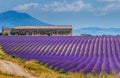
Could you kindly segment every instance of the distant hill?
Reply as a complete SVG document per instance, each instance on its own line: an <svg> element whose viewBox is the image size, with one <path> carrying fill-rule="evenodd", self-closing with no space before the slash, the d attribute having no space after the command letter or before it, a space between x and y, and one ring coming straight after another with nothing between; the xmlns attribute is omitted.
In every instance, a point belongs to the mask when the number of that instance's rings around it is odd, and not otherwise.
<svg viewBox="0 0 120 78"><path fill-rule="evenodd" d="M82 28L76 29L72 32L76 35L85 34L98 35L120 35L120 28L106 28L92 27L88 27L86 28Z"/></svg>
<svg viewBox="0 0 120 78"><path fill-rule="evenodd" d="M29 26L27 25L31 26L34 25L35 26L39 26L43 25L41 26L50 25L50 24L45 23L33 17L26 13L23 13L11 10L12 11L8 11L1 13L0 14L0 26L11 27L23 25L24 26Z"/></svg>

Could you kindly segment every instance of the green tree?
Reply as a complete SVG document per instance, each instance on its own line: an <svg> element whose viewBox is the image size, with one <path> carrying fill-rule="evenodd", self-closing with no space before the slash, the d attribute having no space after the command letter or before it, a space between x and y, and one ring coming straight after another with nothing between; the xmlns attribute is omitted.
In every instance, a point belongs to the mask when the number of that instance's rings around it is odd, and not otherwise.
<svg viewBox="0 0 120 78"><path fill-rule="evenodd" d="M47 35L50 36L52 35L52 32L50 30Z"/></svg>
<svg viewBox="0 0 120 78"><path fill-rule="evenodd" d="M3 35L8 36L9 35L8 32L4 32Z"/></svg>

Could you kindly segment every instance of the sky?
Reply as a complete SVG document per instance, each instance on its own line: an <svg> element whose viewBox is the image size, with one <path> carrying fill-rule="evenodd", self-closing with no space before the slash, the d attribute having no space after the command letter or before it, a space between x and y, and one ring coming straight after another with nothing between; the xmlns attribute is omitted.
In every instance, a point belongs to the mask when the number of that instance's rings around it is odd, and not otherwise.
<svg viewBox="0 0 120 78"><path fill-rule="evenodd" d="M0 0L0 12L4 12L10 10L15 10L20 12L24 12L29 14L38 19L44 22L55 25L72 25L74 30L75 29L90 27L110 28L114 27L115 28L119 28L120 26L120 0Z"/></svg>

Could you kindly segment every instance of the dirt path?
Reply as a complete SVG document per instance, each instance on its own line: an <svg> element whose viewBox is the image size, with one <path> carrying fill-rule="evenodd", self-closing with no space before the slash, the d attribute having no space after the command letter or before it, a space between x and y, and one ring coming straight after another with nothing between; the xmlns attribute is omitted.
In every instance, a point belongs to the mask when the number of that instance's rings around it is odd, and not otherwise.
<svg viewBox="0 0 120 78"><path fill-rule="evenodd" d="M0 60L0 69L1 71L6 73L7 74L15 75L18 76L22 76L28 78L36 78L34 77L28 73L21 67L20 66L9 61Z"/></svg>
<svg viewBox="0 0 120 78"><path fill-rule="evenodd" d="M26 69L24 69L20 66L12 62L3 60L0 60L0 71L5 72L7 74L19 76L22 76L26 78L37 78L35 77L34 77L26 71L24 70ZM1 45L0 48L0 56L2 55L6 55L5 54L1 48Z"/></svg>

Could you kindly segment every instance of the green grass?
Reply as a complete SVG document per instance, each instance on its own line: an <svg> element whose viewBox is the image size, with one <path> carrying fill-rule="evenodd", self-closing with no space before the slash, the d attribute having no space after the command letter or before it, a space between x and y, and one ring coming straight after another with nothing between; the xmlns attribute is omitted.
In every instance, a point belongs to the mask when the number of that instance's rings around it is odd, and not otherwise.
<svg viewBox="0 0 120 78"><path fill-rule="evenodd" d="M53 68L53 67L47 64L42 63L44 62L39 62L35 60L30 60L30 61L18 58L18 57L14 55L15 56L10 56L4 53L5 52L1 49L3 48L0 48L0 58L1 60L5 60L10 61L19 65L25 69L31 74L35 76L37 78L120 78L120 77L113 75L109 75L95 74L89 74L77 73L69 72L65 72L64 69L58 70L57 68ZM22 78L24 77L13 76L5 74L7 73L0 72L0 78Z"/></svg>

